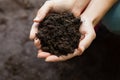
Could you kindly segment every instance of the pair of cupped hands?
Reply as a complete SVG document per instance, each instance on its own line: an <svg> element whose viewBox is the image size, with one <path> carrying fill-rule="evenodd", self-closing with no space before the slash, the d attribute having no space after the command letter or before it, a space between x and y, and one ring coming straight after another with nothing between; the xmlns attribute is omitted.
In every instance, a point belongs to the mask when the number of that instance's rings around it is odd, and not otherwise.
<svg viewBox="0 0 120 80"><path fill-rule="evenodd" d="M53 55L52 54L47 52L43 52L41 49L41 43L39 39L37 37L36 39L36 34L38 31L38 26L39 24L46 16L47 15L51 12L59 12L57 13L65 12L69 12L73 13L75 17L80 17L80 16L83 11L87 6L90 2L90 0L68 0L70 1L66 0L49 0L47 1L46 1L40 9L39 9L37 14L34 20L32 21L34 22L31 29L30 34L30 39L34 40L34 44L38 49L38 58L43 58L46 60L44 61L50 62L54 62L63 61L73 58L73 57L81 55L85 50L85 49L89 47L89 46L92 42L96 36L95 35L95 31L92 22L81 17L82 24L81 25L79 30L82 36L81 35L80 41L78 45L78 48L74 50L74 53L72 54L68 54L67 56L63 55L58 57L59 56Z"/></svg>

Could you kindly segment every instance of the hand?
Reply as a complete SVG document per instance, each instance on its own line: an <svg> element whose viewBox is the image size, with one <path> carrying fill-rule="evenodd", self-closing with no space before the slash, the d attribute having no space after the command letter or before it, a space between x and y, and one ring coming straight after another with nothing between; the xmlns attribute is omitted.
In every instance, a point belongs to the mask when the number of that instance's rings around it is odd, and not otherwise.
<svg viewBox="0 0 120 80"><path fill-rule="evenodd" d="M49 0L51 1L46 1L46 3L42 6L38 12L31 29L30 36L31 39L34 39L35 46L40 49L40 42L36 37L35 39L35 35L38 31L38 27L40 21L41 22L49 12L54 12L52 11L58 12L62 12L69 11L73 13L76 17L80 16L80 15L82 11L86 6L90 0L72 0L68 2L69 1L61 0ZM49 53L44 52L41 50L38 51L38 57L43 58L45 58L46 61L56 62L57 61L64 61L71 58L76 56L82 54L82 53L85 49L86 48L89 46L92 41L93 38L90 37L92 37L90 31L92 32L93 31L94 33L93 27L90 26L89 29L91 28L91 30L88 30L88 26L84 23L82 23L80 30L81 34L85 37L82 37L80 42L79 45L78 49L75 49L74 53L73 54L69 54L66 56L62 56L58 57L54 55L52 55ZM87 41L88 40L90 41Z"/></svg>

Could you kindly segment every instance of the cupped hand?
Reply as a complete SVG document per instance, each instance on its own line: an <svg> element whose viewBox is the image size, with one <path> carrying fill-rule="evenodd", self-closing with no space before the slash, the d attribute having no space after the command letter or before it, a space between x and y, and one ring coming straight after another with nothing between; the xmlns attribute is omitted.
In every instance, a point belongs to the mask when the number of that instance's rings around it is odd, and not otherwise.
<svg viewBox="0 0 120 80"><path fill-rule="evenodd" d="M46 1L45 3L38 11L36 18L33 20L34 22L31 29L30 34L30 39L33 39L34 41L35 46L39 49L38 52L38 57L41 58L45 58L45 61L52 62L60 61L64 61L69 59L78 55L81 55L84 51L91 43L95 37L95 34L94 29L91 22L87 21L84 22L83 20L81 27L80 28L80 32L82 35L81 40L80 38L80 42L78 46L78 49L75 49L74 53L72 54L68 54L67 56L63 55L58 57L55 55L51 55L50 53L44 52L39 48L41 47L40 40L36 38L36 34L38 31L38 26L40 22L44 19L49 12L67 12L65 11L72 12L76 17L80 16L81 13L85 8L89 2L91 0L68 0L70 1L64 0L48 0L50 1Z"/></svg>
<svg viewBox="0 0 120 80"><path fill-rule="evenodd" d="M75 49L74 53L66 55L59 56L59 57L55 55L51 55L50 53L44 52L41 50L38 51L38 57L41 58L45 58L45 61L50 62L54 62L63 61L73 58L73 57L81 55L85 50L86 49L87 49L95 38L96 36L94 28L91 22L89 21L83 21L80 27L80 30L79 30L82 36L81 37L78 47L78 49ZM39 49L40 45L40 42L37 38L35 41L36 48L37 46Z"/></svg>

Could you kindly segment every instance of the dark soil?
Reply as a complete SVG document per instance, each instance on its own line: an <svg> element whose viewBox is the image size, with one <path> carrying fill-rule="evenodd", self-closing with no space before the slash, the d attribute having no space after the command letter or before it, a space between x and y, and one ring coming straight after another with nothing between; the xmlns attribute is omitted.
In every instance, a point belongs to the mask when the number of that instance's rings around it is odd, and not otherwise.
<svg viewBox="0 0 120 80"><path fill-rule="evenodd" d="M51 53L59 56L60 55L67 55L69 53L73 53L76 48L78 48L79 40L81 35L80 34L79 30L80 24L80 20L79 18L75 18L72 13L62 13L60 14L56 13L52 13L46 17L40 24L38 28L39 28L39 32L38 32L37 36L41 41L41 49L46 52L50 52Z"/></svg>

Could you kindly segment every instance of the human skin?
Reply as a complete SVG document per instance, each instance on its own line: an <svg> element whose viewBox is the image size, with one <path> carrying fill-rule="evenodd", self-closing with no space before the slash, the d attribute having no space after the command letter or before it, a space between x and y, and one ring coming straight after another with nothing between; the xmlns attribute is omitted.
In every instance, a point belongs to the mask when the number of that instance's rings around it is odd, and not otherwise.
<svg viewBox="0 0 120 80"><path fill-rule="evenodd" d="M58 57L54 55L50 55L50 53L43 52L40 48L40 42L37 38L36 40L35 34L38 32L38 28L37 28L39 24L39 21L40 23L49 12L67 12L65 11L70 12L71 12L75 15L73 16L79 17L81 13L85 8L90 1L91 0L83 0L85 1L81 0L73 0L69 1L69 4L67 0L53 0L49 1L45 2L45 3L38 11L36 18L35 17L34 22L31 29L30 36L31 39L34 39L34 42L37 48L39 48L38 53L38 57L42 58L46 58L46 60L46 61L48 60L49 62L49 58L55 58L53 60L53 62L57 60L54 60L58 58ZM81 47L81 50L76 49L73 55L71 55L73 56L69 55L66 57L66 56L59 57L59 61L63 61L71 58L75 56L80 55L80 52L81 54L83 49ZM65 57L67 58L63 59ZM49 57L47 58L45 57Z"/></svg>
<svg viewBox="0 0 120 80"><path fill-rule="evenodd" d="M105 14L112 6L117 0L84 0L86 1L80 0L72 0L68 2L66 1L68 0L50 0L52 1L47 1L40 9L37 14L36 18L34 20L33 26L32 26L30 34L30 38L33 39L34 39L35 46L38 48L39 48L38 53L38 57L41 58L45 58L45 61L50 62L64 61L76 56L81 55L84 51L85 49L89 47L89 46L95 38L96 36L95 32L94 27L102 18ZM35 38L35 32L36 34L38 30L37 29L38 24L39 24L49 12L54 12L52 11L58 12L62 12L69 11L73 13L76 17L80 16L82 21L82 23L80 27L80 32L82 35L81 40L80 38L80 43L78 45L78 49L75 49L75 52L73 54L69 54L66 56L63 55L63 56L58 57L54 55L52 55L49 53L43 52L40 48L40 42L39 40ZM85 9L83 13L82 14L83 9ZM82 5L79 5L80 4Z"/></svg>

